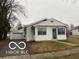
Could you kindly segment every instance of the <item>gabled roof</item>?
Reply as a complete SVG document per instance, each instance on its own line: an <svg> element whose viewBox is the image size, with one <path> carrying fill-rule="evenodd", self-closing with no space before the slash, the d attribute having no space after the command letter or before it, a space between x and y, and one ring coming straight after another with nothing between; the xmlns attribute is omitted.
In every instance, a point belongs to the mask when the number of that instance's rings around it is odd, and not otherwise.
<svg viewBox="0 0 79 59"><path fill-rule="evenodd" d="M53 18L49 18L51 19L44 19L31 24L27 25L24 25L28 27L29 26L64 26L68 27L68 25L61 22Z"/></svg>

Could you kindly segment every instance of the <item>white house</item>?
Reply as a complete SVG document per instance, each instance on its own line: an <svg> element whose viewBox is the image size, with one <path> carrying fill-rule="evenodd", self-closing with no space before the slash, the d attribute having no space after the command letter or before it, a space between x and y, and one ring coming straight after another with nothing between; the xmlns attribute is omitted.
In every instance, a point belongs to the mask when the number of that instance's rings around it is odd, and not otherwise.
<svg viewBox="0 0 79 59"><path fill-rule="evenodd" d="M31 40L39 41L52 40L66 40L67 38L66 33L67 35L67 29L68 25L61 22L53 18L49 19L46 19L33 23L29 25L24 25L25 30L24 34L25 32L25 39L28 41L33 41ZM13 39L15 38L10 38ZM11 36L12 36L12 35L11 34ZM21 39L22 39L22 38L21 37Z"/></svg>
<svg viewBox="0 0 79 59"><path fill-rule="evenodd" d="M71 31L73 36L74 35L79 35L79 26L74 27Z"/></svg>
<svg viewBox="0 0 79 59"><path fill-rule="evenodd" d="M67 29L68 25L61 22L53 18L49 19L45 19L37 22L29 25L27 26L25 25L27 29L26 32L26 40L29 41L33 40L38 41L52 40L66 40L67 39L66 32L67 34Z"/></svg>

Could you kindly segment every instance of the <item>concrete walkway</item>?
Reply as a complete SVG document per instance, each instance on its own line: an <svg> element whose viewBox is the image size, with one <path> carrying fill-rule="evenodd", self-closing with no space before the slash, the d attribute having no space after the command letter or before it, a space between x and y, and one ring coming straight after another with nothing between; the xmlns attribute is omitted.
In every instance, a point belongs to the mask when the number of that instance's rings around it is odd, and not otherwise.
<svg viewBox="0 0 79 59"><path fill-rule="evenodd" d="M78 46L78 44L75 44L66 42L58 41L56 39L55 43L56 42L68 45L73 46Z"/></svg>

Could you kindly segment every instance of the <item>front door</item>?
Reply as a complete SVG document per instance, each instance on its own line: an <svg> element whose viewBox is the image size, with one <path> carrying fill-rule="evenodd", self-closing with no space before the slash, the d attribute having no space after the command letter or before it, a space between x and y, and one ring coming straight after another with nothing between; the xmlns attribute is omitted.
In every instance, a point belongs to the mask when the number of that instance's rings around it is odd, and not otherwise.
<svg viewBox="0 0 79 59"><path fill-rule="evenodd" d="M56 28L53 28L52 31L53 39L57 39L57 35Z"/></svg>

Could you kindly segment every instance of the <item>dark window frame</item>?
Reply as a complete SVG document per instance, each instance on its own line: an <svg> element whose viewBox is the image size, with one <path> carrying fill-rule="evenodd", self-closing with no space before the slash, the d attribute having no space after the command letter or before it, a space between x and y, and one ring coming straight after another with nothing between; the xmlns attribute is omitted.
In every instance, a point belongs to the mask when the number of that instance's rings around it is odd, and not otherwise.
<svg viewBox="0 0 79 59"><path fill-rule="evenodd" d="M16 32L18 33L12 33L15 34L24 34L22 33Z"/></svg>
<svg viewBox="0 0 79 59"><path fill-rule="evenodd" d="M47 33L46 28L38 28L38 35L46 35Z"/></svg>
<svg viewBox="0 0 79 59"><path fill-rule="evenodd" d="M65 35L65 28L58 28L58 35Z"/></svg>

